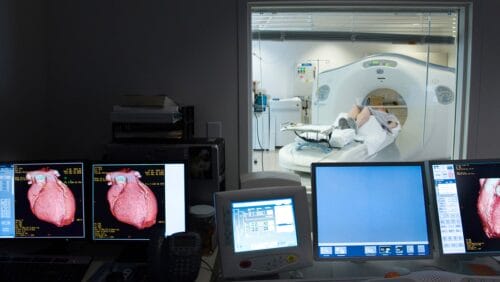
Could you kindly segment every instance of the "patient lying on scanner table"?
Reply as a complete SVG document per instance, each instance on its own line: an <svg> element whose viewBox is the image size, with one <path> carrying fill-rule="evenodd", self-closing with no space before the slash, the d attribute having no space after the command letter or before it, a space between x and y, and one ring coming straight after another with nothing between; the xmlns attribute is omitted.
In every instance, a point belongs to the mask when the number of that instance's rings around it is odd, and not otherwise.
<svg viewBox="0 0 500 282"><path fill-rule="evenodd" d="M382 128L392 134L392 130L399 126L399 122L396 116L390 113L382 106L362 106L354 105L350 111L347 115L347 118L343 117L338 119L338 125L341 129L352 128L356 130L361 127L367 122L369 121L370 116L374 115L374 117L380 124Z"/></svg>
<svg viewBox="0 0 500 282"><path fill-rule="evenodd" d="M390 113L382 106L362 106L354 105L348 113L340 113L333 125L302 125L290 124L281 129L294 131L302 145L306 142L323 144L330 148L341 148L354 141L363 142L367 144L368 154L374 153L384 147L383 144L387 144L387 141L394 141L398 134L401 127L399 121L396 116Z"/></svg>

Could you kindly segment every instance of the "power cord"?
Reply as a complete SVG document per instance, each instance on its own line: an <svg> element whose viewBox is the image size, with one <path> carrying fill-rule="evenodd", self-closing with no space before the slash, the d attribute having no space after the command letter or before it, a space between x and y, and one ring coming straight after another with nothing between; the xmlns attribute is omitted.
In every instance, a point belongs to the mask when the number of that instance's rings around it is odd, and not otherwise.
<svg viewBox="0 0 500 282"><path fill-rule="evenodd" d="M207 270L209 270L211 273L212 275L215 271L214 268L205 260L202 258L201 261L205 266Z"/></svg>
<svg viewBox="0 0 500 282"><path fill-rule="evenodd" d="M264 171L264 148L261 143L259 133L259 124L258 117L256 112L254 112L254 115L256 119L256 127L257 141L261 150L261 170Z"/></svg>
<svg viewBox="0 0 500 282"><path fill-rule="evenodd" d="M202 258L201 261L204 264L203 268L208 270L212 273L211 274L210 282L217 282L222 276L222 272L223 271L219 270L217 272L216 267L211 266L209 263ZM217 269L220 269L220 267L217 267Z"/></svg>

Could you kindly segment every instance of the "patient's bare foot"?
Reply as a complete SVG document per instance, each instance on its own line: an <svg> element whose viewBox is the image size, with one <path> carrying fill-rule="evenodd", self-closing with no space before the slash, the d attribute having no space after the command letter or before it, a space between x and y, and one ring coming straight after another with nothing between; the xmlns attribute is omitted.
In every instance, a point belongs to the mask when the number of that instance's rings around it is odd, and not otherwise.
<svg viewBox="0 0 500 282"><path fill-rule="evenodd" d="M342 117L343 118L339 118L338 123L339 128L341 129L345 129L349 128L349 126L347 122L347 119Z"/></svg>
<svg viewBox="0 0 500 282"><path fill-rule="evenodd" d="M341 117L343 118L339 118L338 123L339 128L342 129L354 129L356 133L357 131L357 126L356 121L352 118L351 117L345 118Z"/></svg>

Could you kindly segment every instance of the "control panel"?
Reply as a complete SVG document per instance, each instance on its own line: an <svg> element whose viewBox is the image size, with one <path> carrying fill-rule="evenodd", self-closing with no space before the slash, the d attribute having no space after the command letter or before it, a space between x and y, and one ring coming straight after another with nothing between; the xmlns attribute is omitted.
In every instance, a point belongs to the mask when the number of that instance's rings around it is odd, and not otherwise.
<svg viewBox="0 0 500 282"><path fill-rule="evenodd" d="M258 256L242 260L239 263L239 267L244 270L253 271L258 273L273 272L273 273L293 264L299 261L299 257L297 254L291 253L284 253L280 254L266 255Z"/></svg>
<svg viewBox="0 0 500 282"><path fill-rule="evenodd" d="M363 66L364 68L375 67L389 67L394 68L397 66L397 62L393 60L379 59L377 60L370 60L363 62Z"/></svg>

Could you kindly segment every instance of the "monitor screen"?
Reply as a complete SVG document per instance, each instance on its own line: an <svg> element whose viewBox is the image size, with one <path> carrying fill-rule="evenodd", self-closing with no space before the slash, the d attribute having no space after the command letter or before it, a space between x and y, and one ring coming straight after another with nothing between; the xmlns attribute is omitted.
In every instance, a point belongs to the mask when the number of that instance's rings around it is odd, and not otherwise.
<svg viewBox="0 0 500 282"><path fill-rule="evenodd" d="M92 164L92 180L93 240L147 240L152 236L153 228L156 224L164 224L165 236L178 232L186 231L186 210L187 206L186 183L186 165L183 161L176 163L106 163Z"/></svg>
<svg viewBox="0 0 500 282"><path fill-rule="evenodd" d="M84 184L84 162L45 162L27 163L6 163L0 164L0 238L57 238L68 239L85 237Z"/></svg>
<svg viewBox="0 0 500 282"><path fill-rule="evenodd" d="M298 245L297 236L297 227L295 221L293 198L278 198L267 200L257 200L245 202L233 202L231 211L233 219L233 226L234 248L235 253L254 251L277 248L288 247L295 247Z"/></svg>
<svg viewBox="0 0 500 282"><path fill-rule="evenodd" d="M500 160L458 160L448 161L434 161L430 162L434 198L436 202L440 242L440 250L443 255L500 255Z"/></svg>
<svg viewBox="0 0 500 282"><path fill-rule="evenodd" d="M239 277L263 275L301 268L312 264L312 257L309 215L305 187L289 186L291 187L279 187L259 188L221 192L215 193L216 216L219 247L222 263L222 269L224 277Z"/></svg>
<svg viewBox="0 0 500 282"><path fill-rule="evenodd" d="M315 260L336 260L340 259L357 260L416 258L431 257L430 233L424 167L423 163L312 163L312 181L314 252Z"/></svg>

